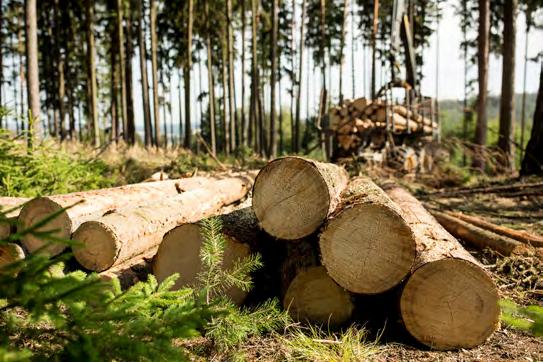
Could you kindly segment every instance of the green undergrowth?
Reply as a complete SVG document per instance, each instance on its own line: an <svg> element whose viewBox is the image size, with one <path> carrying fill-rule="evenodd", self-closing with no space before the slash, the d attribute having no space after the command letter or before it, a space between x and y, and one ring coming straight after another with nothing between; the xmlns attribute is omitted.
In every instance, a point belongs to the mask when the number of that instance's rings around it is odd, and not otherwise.
<svg viewBox="0 0 543 362"><path fill-rule="evenodd" d="M543 337L543 307L537 305L521 306L510 300L500 300L501 313L502 311L501 317L502 321L509 327L526 331L534 335L534 336Z"/></svg>
<svg viewBox="0 0 543 362"><path fill-rule="evenodd" d="M42 195L56 194L108 187L115 184L115 179L111 174L110 168L101 160L91 158L83 153L65 151L52 142L44 142L35 146L33 150L28 150L24 141L5 131L0 130L0 196L11 196L32 197Z"/></svg>

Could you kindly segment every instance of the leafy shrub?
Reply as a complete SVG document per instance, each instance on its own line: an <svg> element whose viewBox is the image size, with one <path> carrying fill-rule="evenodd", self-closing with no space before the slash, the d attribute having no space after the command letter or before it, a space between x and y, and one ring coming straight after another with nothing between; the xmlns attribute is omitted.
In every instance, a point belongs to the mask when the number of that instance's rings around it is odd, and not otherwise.
<svg viewBox="0 0 543 362"><path fill-rule="evenodd" d="M515 328L530 332L531 333L536 336L543 336L543 307L535 305L525 306L520 306L510 300L503 300L499 303L502 311L501 318L504 323L509 326Z"/></svg>

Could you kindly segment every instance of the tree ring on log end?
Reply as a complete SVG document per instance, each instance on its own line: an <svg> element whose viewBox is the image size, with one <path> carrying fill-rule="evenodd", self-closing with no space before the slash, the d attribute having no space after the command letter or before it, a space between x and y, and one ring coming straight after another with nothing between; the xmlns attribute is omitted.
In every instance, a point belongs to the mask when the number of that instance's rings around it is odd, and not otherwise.
<svg viewBox="0 0 543 362"><path fill-rule="evenodd" d="M63 209L61 205L49 198L40 197L31 200L22 207L18 220L18 231L23 231L29 228ZM65 209L53 219L47 222L47 224L40 227L35 231L44 232L51 231L51 236L61 239L70 240L72 229L72 221ZM32 253L46 244L48 241L43 238L29 233L23 236L21 242L28 252ZM67 247L62 243L52 243L43 251L52 257L59 254Z"/></svg>
<svg viewBox="0 0 543 362"><path fill-rule="evenodd" d="M320 237L320 247L323 264L332 278L340 285L351 292L363 294L376 294L389 290L401 282L408 274L412 267L416 253L416 245L412 231L401 216L394 210L379 204L358 204L343 210L330 220Z"/></svg>
<svg viewBox="0 0 543 362"><path fill-rule="evenodd" d="M1 269L13 263L21 260L25 258L25 254L22 248L18 245L14 243L6 243L0 245L0 275L2 274Z"/></svg>
<svg viewBox="0 0 543 362"><path fill-rule="evenodd" d="M300 271L292 281L287 290L283 302L284 308L288 310L291 316L297 320L333 326L338 326L348 321L351 317L354 308L349 293L339 286L334 281L327 273L325 268L321 266L316 266Z"/></svg>
<svg viewBox="0 0 543 362"><path fill-rule="evenodd" d="M259 173L254 184L253 201L253 208L262 228L271 235L280 239L295 240L309 235L318 229L328 215L331 199L328 187L319 170L309 161L294 157L288 157L272 161Z"/></svg>
<svg viewBox="0 0 543 362"><path fill-rule="evenodd" d="M80 244L73 247L73 253L76 259L81 265L87 269L99 272L106 270L113 266L120 251L120 243L114 231L109 228L106 224L98 221L89 221L84 223L74 232L73 239Z"/></svg>
<svg viewBox="0 0 543 362"><path fill-rule="evenodd" d="M417 340L434 349L445 350L474 347L484 342L497 327L499 320L498 294L495 286L489 275L482 269L473 263L457 258L448 258L425 264L416 270L408 281L402 293L400 304L402 318L407 329Z"/></svg>

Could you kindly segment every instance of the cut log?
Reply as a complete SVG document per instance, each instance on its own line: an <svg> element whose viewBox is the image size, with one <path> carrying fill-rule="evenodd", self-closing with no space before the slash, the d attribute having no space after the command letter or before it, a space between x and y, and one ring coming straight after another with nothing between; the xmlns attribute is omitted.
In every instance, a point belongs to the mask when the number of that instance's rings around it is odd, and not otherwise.
<svg viewBox="0 0 543 362"><path fill-rule="evenodd" d="M475 216L467 215L460 212L450 212L449 215L457 218L479 227L503 236L505 236L535 247L543 247L543 237L538 235L532 234L526 231L513 229L499 225L494 224Z"/></svg>
<svg viewBox="0 0 543 362"><path fill-rule="evenodd" d="M253 191L253 207L262 228L271 235L279 239L293 240L302 238L316 231L338 204L340 194L348 182L347 172L342 168L332 164L319 162L299 157L285 157L271 161L261 170L256 179Z"/></svg>
<svg viewBox="0 0 543 362"><path fill-rule="evenodd" d="M454 236L479 249L489 248L496 251L504 256L508 256L512 254L526 254L527 250L526 245L518 241L505 236L499 235L493 232L481 228L455 217L435 210L432 214L443 227Z"/></svg>
<svg viewBox="0 0 543 362"><path fill-rule="evenodd" d="M2 269L9 265L13 263L25 259L25 254L22 248L18 245L14 243L6 243L0 245L0 274Z"/></svg>
<svg viewBox="0 0 543 362"><path fill-rule="evenodd" d="M20 208L23 204L29 200L28 198L14 197L0 197L0 213L1 211L4 218L0 217L0 240L6 240L14 229L15 227L16 220L20 212Z"/></svg>
<svg viewBox="0 0 543 362"><path fill-rule="evenodd" d="M400 303L400 309L403 321L410 334L422 343L433 348L443 350L474 347L484 342L498 326L499 319L498 294L496 286L489 275L482 267L461 245L453 236L449 234L411 194L404 189L393 184L388 184L383 187L392 200L399 205L414 233L417 246L417 256L413 271L402 292Z"/></svg>
<svg viewBox="0 0 543 362"><path fill-rule="evenodd" d="M96 220L84 222L75 232L72 238L82 244L72 248L76 260L85 268L95 271L103 271L118 265L159 245L165 233L180 224L195 222L218 213L223 206L242 199L247 194L250 184L239 178L232 178L210 182L205 188L195 189L167 199L163 198L157 201L135 207L119 209L111 212Z"/></svg>
<svg viewBox="0 0 543 362"><path fill-rule="evenodd" d="M325 268L321 266L314 266L299 272L290 284L283 300L284 307L288 309L289 313L295 320L304 321L330 326L338 326L343 324L350 320L354 307L349 293L337 284L334 281L327 273Z"/></svg>
<svg viewBox="0 0 543 362"><path fill-rule="evenodd" d="M102 280L111 280L114 278L118 279L123 290L127 289L137 283L147 280L148 275L152 274L152 260L158 248L152 248L147 252L132 259L130 259L106 271L99 273Z"/></svg>
<svg viewBox="0 0 543 362"><path fill-rule="evenodd" d="M74 231L83 223L87 221L97 219L105 213L114 209L144 204L152 200L176 196L180 192L198 188L217 180L212 178L197 177L183 179L144 183L112 188L44 197L35 198L24 205L19 216L19 228L25 229L55 213L61 213L37 231L52 231L53 236L63 239L69 239ZM42 247L46 242L40 238L28 234L22 239L22 244L29 252L33 252ZM50 256L58 255L67 247L63 244L56 243L47 247L44 251ZM67 210L61 211L61 209L77 204Z"/></svg>
<svg viewBox="0 0 543 362"><path fill-rule="evenodd" d="M400 283L409 273L414 261L416 252L414 236L401 211L380 188L368 178L362 177L352 180L341 196L341 202L336 211L332 214L320 236L320 247L323 264L332 278L340 285L351 292L366 294L377 294L390 289Z"/></svg>
<svg viewBox="0 0 543 362"><path fill-rule="evenodd" d="M197 284L196 276L202 271L200 252L203 241L201 226L197 223L178 225L165 234L153 262L153 273L159 282L175 273L181 275L173 288L179 288ZM236 261L248 256L250 252L250 244L257 243L259 235L258 222L251 208L244 208L221 216L224 237L226 242L223 258L223 266L226 271L233 266ZM241 304L248 293L238 288L231 288L224 293L236 304Z"/></svg>
<svg viewBox="0 0 543 362"><path fill-rule="evenodd" d="M352 104L352 105L356 111L360 113L364 112L365 108L372 102L364 98L359 98L355 100L354 100Z"/></svg>

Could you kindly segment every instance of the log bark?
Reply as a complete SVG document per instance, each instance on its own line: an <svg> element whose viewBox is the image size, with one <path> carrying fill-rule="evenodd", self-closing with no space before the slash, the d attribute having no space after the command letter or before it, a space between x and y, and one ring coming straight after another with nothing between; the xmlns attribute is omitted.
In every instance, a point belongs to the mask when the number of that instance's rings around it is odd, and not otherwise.
<svg viewBox="0 0 543 362"><path fill-rule="evenodd" d="M417 246L417 256L412 273L403 289L400 301L400 309L403 321L410 334L422 343L433 348L443 350L474 347L484 342L497 328L499 321L498 293L495 285L488 273L481 266L460 244L454 237L447 232L411 194L404 189L393 184L382 186L392 200L399 205L414 233Z"/></svg>
<svg viewBox="0 0 543 362"><path fill-rule="evenodd" d="M300 321L305 321L330 326L339 326L350 320L354 307L349 293L335 282L328 274L326 270L323 266L315 266L300 270L290 284L283 299L283 305L294 319Z"/></svg>
<svg viewBox="0 0 543 362"><path fill-rule="evenodd" d="M9 236L16 226L15 224L20 212L20 207L30 199L18 197L0 197L0 212L2 212L3 217L0 217L0 240L6 240Z"/></svg>
<svg viewBox="0 0 543 362"><path fill-rule="evenodd" d="M21 260L25 258L25 254L22 248L18 245L14 243L6 243L0 245L0 274L2 273L2 269L8 266L13 263Z"/></svg>
<svg viewBox="0 0 543 362"><path fill-rule="evenodd" d="M494 224L475 216L468 215L458 212L449 212L448 215L452 216L481 228L503 236L505 236L521 242L527 244L531 245L535 247L543 247L543 237L528 232L523 230L517 230L506 227L499 225Z"/></svg>
<svg viewBox="0 0 543 362"><path fill-rule="evenodd" d="M510 238L506 236L502 236L471 224L456 217L436 211L431 213L445 229L454 236L479 249L489 248L496 251L504 256L508 256L512 254L523 254L527 253L527 249L525 245L518 241Z"/></svg>
<svg viewBox="0 0 543 362"><path fill-rule="evenodd" d="M105 215L98 219L85 222L74 232L73 239L83 244L72 248L75 258L83 267L95 271L103 271L118 265L159 245L165 233L180 224L194 222L219 213L222 207L241 199L247 194L251 184L240 178L232 178L212 182L204 188L198 188L167 199L163 198L158 201L152 202L138 206L119 209Z"/></svg>
<svg viewBox="0 0 543 362"><path fill-rule="evenodd" d="M339 195L348 182L348 176L344 169L332 164L319 162L299 157L284 157L272 161L260 171L255 181L253 192L253 208L262 228L274 237L289 240L300 239L316 231L322 224L326 218L335 208L339 201Z"/></svg>
<svg viewBox="0 0 543 362"><path fill-rule="evenodd" d="M179 278L173 288L180 288L186 286L197 284L197 276L202 270L200 251L203 241L201 226L197 223L190 223L175 227L164 235L153 262L153 273L159 282L175 273L179 274ZM250 245L258 243L259 233L258 223L253 211L249 206L220 216L223 227L222 231L226 242L223 259L223 268L227 270L232 267L237 260L248 256L251 250ZM247 292L235 287L225 290L225 295L238 305L242 303L247 296Z"/></svg>
<svg viewBox="0 0 543 362"><path fill-rule="evenodd" d="M341 195L341 202L336 211L332 214L320 236L319 241L323 264L333 279L341 286L354 293L375 294L388 290L398 284L409 274L416 255L416 246L414 236L399 207L376 185L369 178L362 177L353 179Z"/></svg>
<svg viewBox="0 0 543 362"><path fill-rule="evenodd" d="M201 177L189 178L148 183L142 183L112 188L37 198L32 200L24 205L20 213L18 227L23 230L44 219L56 212L61 212L55 218L39 229L39 231L55 231L51 234L58 238L69 239L74 231L84 222L100 218L103 214L113 209L144 204L149 201L178 195L179 192L196 189L215 180ZM24 235L22 242L23 246L30 252L34 252L43 246L46 242L32 235ZM67 247L62 244L56 243L47 247L44 251L51 256L58 255ZM62 209L73 205L79 202L80 203L64 211Z"/></svg>

